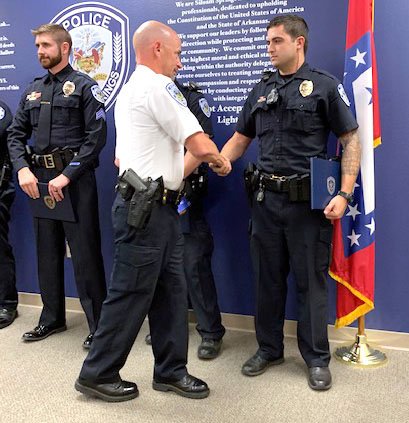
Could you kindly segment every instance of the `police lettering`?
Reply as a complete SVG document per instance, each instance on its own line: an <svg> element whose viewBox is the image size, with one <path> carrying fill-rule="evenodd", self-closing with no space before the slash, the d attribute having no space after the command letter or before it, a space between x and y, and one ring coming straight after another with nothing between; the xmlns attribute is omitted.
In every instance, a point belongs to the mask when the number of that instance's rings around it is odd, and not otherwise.
<svg viewBox="0 0 409 423"><path fill-rule="evenodd" d="M83 25L93 25L100 26L104 28L109 29L109 25L112 17L98 13L88 12L90 13L85 13L74 15L67 19L62 22L62 26L68 31L73 28L76 28Z"/></svg>
<svg viewBox="0 0 409 423"><path fill-rule="evenodd" d="M119 73L115 71L111 71L110 76L107 81L102 91L103 91L105 98L108 98L110 94L111 94L117 83L120 76L120 74Z"/></svg>

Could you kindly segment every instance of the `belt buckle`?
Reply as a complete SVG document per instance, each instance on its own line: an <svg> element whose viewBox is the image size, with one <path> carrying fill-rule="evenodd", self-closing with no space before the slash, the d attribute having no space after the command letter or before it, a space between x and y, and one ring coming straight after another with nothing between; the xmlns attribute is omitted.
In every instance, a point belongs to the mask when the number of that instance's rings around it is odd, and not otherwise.
<svg viewBox="0 0 409 423"><path fill-rule="evenodd" d="M287 179L287 177L285 176L279 176L272 174L270 178L275 181L285 182Z"/></svg>
<svg viewBox="0 0 409 423"><path fill-rule="evenodd" d="M56 167L55 164L54 158L52 154L48 154L43 156L44 160L45 167L48 169L52 169Z"/></svg>

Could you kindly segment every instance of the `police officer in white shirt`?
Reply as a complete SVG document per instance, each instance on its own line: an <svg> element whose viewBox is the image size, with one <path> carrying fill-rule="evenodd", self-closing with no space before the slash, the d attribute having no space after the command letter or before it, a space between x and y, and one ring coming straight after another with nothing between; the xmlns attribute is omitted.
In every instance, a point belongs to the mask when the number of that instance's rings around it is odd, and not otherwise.
<svg viewBox="0 0 409 423"><path fill-rule="evenodd" d="M115 117L117 136L116 154L120 163L120 173L131 168L144 181L163 179L163 187L156 201L147 224L143 229L136 229L127 223L130 201L125 200L119 192L112 209L115 245L114 265L107 298L103 305L100 321L89 354L84 363L80 375L75 384L77 391L109 401L126 401L138 396L137 384L121 380L119 372L123 366L144 320L148 314L155 362L152 388L159 391L171 391L189 398L206 398L210 391L205 382L190 375L186 369L188 340L187 301L187 291L183 267L183 237L177 212L178 191L182 183L184 173L188 174L202 161L212 163L220 174L228 174L231 169L230 162L220 155L215 145L204 133L197 120L187 107L186 100L172 81L180 68L181 42L176 32L164 24L149 20L137 29L133 38L137 68L117 98ZM184 146L188 151L184 160Z"/></svg>

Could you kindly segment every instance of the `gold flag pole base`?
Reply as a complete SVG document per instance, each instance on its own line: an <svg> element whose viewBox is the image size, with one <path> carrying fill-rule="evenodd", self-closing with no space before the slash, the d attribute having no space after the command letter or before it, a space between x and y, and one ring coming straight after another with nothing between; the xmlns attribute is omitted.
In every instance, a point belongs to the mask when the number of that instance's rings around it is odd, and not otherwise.
<svg viewBox="0 0 409 423"><path fill-rule="evenodd" d="M352 346L344 346L337 349L334 354L335 358L344 363L352 366L368 368L377 367L381 366L387 363L387 358L385 354L377 349L371 348L367 342L367 338L365 334L357 334L355 342Z"/></svg>

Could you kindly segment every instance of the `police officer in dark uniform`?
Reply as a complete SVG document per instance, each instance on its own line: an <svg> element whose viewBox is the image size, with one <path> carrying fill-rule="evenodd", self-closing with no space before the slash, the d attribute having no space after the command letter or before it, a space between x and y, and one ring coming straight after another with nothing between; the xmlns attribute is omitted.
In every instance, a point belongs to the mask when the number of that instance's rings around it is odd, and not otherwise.
<svg viewBox="0 0 409 423"><path fill-rule="evenodd" d="M89 348L99 317L106 290L103 262L101 253L97 190L94 170L98 163L98 156L106 141L106 127L103 95L95 81L86 75L76 71L68 64L72 42L69 33L59 25L45 24L33 31L40 64L49 71L45 76L35 79L25 91L9 131L9 150L13 165L18 174L19 183L24 192L34 199L39 198L38 182L47 183L50 197L57 202L69 196L77 220L73 222L35 217L34 224L37 243L39 285L44 306L38 326L23 335L23 341L37 341L66 329L65 317L64 270L65 239L67 239L71 252L79 297L87 318L90 334L84 342L84 348ZM33 138L33 154L26 155L27 139Z"/></svg>
<svg viewBox="0 0 409 423"><path fill-rule="evenodd" d="M217 357L220 351L223 337L225 330L221 322L221 317L217 299L217 294L211 264L211 259L214 247L213 238L210 228L205 218L203 207L203 197L207 194L208 178L208 164L201 164L195 171L186 178L187 199L190 205L181 216L182 229L184 236L184 268L188 289L189 297L198 323L196 328L202 339L198 349L198 357L202 359L212 359ZM211 139L214 137L211 119L211 111L207 101L196 84L190 82L186 87L175 80L175 84L186 98L188 107L198 120L204 131ZM151 344L150 334L146 336L146 343Z"/></svg>
<svg viewBox="0 0 409 423"><path fill-rule="evenodd" d="M15 196L15 191L12 179L11 168L7 146L7 129L12 121L12 115L10 110L4 102L0 101L0 329L10 325L17 316L17 309L18 299L16 287L15 262L13 252L8 240L8 224L10 217L10 209Z"/></svg>
<svg viewBox="0 0 409 423"><path fill-rule="evenodd" d="M310 67L305 61L308 38L308 27L303 18L293 15L283 15L273 19L267 27L268 52L277 71L264 76L251 92L241 113L235 133L222 150L222 154L233 161L243 154L253 138L258 137L259 147L257 170L248 172L247 177L252 185L252 213L251 250L257 286L256 333L259 349L242 367L242 373L248 376L257 376L269 367L284 362L283 328L287 290L287 277L291 268L296 280L298 309L298 343L301 354L308 367L308 383L311 388L317 390L330 389L332 382L329 367L330 355L327 331L327 286L326 277L329 263L332 232L331 220L341 218L351 197L360 162L360 147L356 129L358 125L349 108L349 103L342 86L334 77L323 71ZM326 157L329 131L335 132L343 146L341 189L324 210L311 210L309 200L309 157Z"/></svg>

